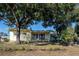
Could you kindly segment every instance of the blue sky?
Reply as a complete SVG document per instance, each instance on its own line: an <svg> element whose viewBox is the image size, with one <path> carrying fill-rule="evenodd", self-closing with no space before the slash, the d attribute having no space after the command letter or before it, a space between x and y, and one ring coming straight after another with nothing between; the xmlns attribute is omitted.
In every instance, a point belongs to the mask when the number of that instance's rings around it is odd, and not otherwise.
<svg viewBox="0 0 79 59"><path fill-rule="evenodd" d="M8 26L6 26L1 20L0 25L0 32L3 32L8 33Z"/></svg>
<svg viewBox="0 0 79 59"><path fill-rule="evenodd" d="M49 27L45 28L40 24L42 23L38 23L38 24L30 26L29 29L31 26L32 30L54 30L53 27ZM8 29L8 25L7 27L3 22L0 22L0 32L2 32L9 33ZM74 22L72 27L74 28L75 24Z"/></svg>
<svg viewBox="0 0 79 59"><path fill-rule="evenodd" d="M53 27L54 26L45 28L41 25L42 23L43 22L38 22L40 23L30 26L29 29L31 26L32 30L54 30Z"/></svg>
<svg viewBox="0 0 79 59"><path fill-rule="evenodd" d="M54 30L53 27L49 27L45 28L40 24L42 23L39 23L35 25L31 25L29 28L31 27L33 31L34 30ZM4 24L5 23L1 21L0 24L0 32L3 32L8 33L9 32L8 29L9 27L8 26Z"/></svg>

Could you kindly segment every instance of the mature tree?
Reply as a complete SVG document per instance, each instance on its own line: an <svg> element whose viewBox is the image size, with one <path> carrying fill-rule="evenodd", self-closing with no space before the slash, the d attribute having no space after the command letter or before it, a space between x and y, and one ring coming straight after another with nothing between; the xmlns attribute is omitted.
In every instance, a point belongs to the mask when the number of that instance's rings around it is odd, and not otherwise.
<svg viewBox="0 0 79 59"><path fill-rule="evenodd" d="M73 20L75 17L73 12L75 4L59 4L55 3L57 4L49 3L45 3L47 4L0 4L0 19L3 19L7 24L8 25L12 25L10 26L16 27L17 33L17 43L20 43L20 30L21 28L25 28L29 26L31 24L33 24L33 20L37 21L41 21L39 20L43 21L43 26L45 27L54 25L54 26L58 32L61 32L63 28L64 30L69 24L72 18Z"/></svg>
<svg viewBox="0 0 79 59"><path fill-rule="evenodd" d="M38 11L39 9L38 4L20 4L16 3L18 4L0 4L0 19L4 20L6 24L7 25L12 27L12 25L15 29L16 27L16 33L17 31L16 35L17 33L17 38L16 42L19 43L20 43L20 31L22 28L26 28L30 25L34 24L34 20L37 20L39 16Z"/></svg>
<svg viewBox="0 0 79 59"><path fill-rule="evenodd" d="M79 37L79 23L77 22L75 27L75 31Z"/></svg>
<svg viewBox="0 0 79 59"><path fill-rule="evenodd" d="M74 9L75 5L76 4L70 4L66 3L66 4L61 3L63 4L59 4L55 3L57 4L50 4L45 7L43 11L42 9L43 14L42 12L43 20L43 26L45 27L50 26L54 26L54 28L55 28L57 32L61 33L62 31L62 30L66 29L68 25L70 25L73 20L73 18L74 20L76 16L73 12L73 11L75 8Z"/></svg>
<svg viewBox="0 0 79 59"><path fill-rule="evenodd" d="M77 15L75 22L76 26L75 27L75 31L79 37L79 8L76 8L74 11L74 13L78 14Z"/></svg>

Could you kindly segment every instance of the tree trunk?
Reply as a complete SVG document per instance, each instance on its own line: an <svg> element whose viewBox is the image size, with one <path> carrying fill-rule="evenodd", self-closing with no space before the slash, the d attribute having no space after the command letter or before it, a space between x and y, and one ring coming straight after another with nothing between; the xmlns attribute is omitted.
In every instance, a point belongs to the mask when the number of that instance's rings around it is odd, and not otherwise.
<svg viewBox="0 0 79 59"><path fill-rule="evenodd" d="M18 44L22 43L20 41L20 27L17 27L16 30L16 43Z"/></svg>
<svg viewBox="0 0 79 59"><path fill-rule="evenodd" d="M0 43L1 41L1 35L0 37Z"/></svg>

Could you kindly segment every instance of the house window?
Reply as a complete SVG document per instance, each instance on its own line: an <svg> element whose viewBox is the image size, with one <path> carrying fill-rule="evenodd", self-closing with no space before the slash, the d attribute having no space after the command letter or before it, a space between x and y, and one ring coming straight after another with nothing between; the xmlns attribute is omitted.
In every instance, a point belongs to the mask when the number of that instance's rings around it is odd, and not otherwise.
<svg viewBox="0 0 79 59"><path fill-rule="evenodd" d="M33 34L32 37L32 39L35 39L35 34Z"/></svg>
<svg viewBox="0 0 79 59"><path fill-rule="evenodd" d="M33 34L32 37L34 39L38 39L38 34Z"/></svg>
<svg viewBox="0 0 79 59"><path fill-rule="evenodd" d="M45 39L45 34L41 34L39 35L40 39Z"/></svg>
<svg viewBox="0 0 79 59"><path fill-rule="evenodd" d="M22 33L25 35L26 35L26 33Z"/></svg>
<svg viewBox="0 0 79 59"><path fill-rule="evenodd" d="M38 34L36 34L36 40L38 38Z"/></svg>

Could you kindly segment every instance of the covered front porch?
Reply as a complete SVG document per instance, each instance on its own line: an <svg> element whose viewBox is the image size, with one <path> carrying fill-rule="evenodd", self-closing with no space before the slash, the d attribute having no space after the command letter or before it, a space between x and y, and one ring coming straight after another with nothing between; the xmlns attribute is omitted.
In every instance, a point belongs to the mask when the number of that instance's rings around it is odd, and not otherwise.
<svg viewBox="0 0 79 59"><path fill-rule="evenodd" d="M49 32L43 31L38 31L40 32L36 31L34 32L32 32L32 39L30 40L36 40L40 41L49 40L47 39L48 33Z"/></svg>

